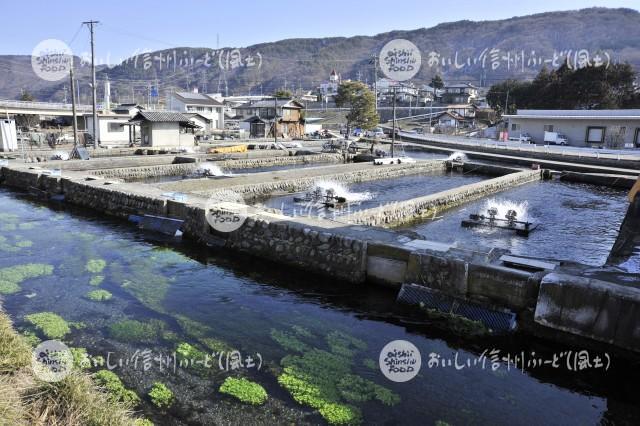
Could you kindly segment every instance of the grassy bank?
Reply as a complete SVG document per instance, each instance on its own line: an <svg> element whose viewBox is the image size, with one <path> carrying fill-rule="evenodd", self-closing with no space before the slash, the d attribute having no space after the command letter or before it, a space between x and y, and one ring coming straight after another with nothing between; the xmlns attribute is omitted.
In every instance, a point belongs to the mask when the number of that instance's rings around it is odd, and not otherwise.
<svg viewBox="0 0 640 426"><path fill-rule="evenodd" d="M149 424L133 417L132 412L126 404L114 402L108 395L96 386L89 375L80 371L74 371L57 384L44 382L35 377L31 368L31 359L32 347L15 331L9 318L4 312L0 311L0 424L23 425L31 424L62 425L78 426L83 425L129 425L136 426Z"/></svg>

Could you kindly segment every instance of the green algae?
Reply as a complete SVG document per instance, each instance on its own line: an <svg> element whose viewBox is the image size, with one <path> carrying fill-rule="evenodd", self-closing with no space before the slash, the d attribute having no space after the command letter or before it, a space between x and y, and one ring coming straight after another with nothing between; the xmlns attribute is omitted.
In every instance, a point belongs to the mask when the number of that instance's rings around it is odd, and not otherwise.
<svg viewBox="0 0 640 426"><path fill-rule="evenodd" d="M370 358L366 358L362 360L362 364L367 368L372 370L376 370L378 368L378 364L372 359Z"/></svg>
<svg viewBox="0 0 640 426"><path fill-rule="evenodd" d="M132 406L136 406L140 403L140 399L135 392L126 388L123 384L121 380L116 374L109 370L100 370L93 375L94 379L98 385L104 388L108 393L110 398L114 400L126 403Z"/></svg>
<svg viewBox="0 0 640 426"><path fill-rule="evenodd" d="M102 272L106 266L106 261L102 259L89 259L86 265L86 270L91 273L96 274L98 274Z"/></svg>
<svg viewBox="0 0 640 426"><path fill-rule="evenodd" d="M94 290L87 293L86 296L89 300L101 302L99 301L107 301L111 299L113 295L109 291L100 289L101 290Z"/></svg>
<svg viewBox="0 0 640 426"><path fill-rule="evenodd" d="M303 352L309 350L309 346L303 342L298 338L292 334L287 332L274 329L272 329L270 334L272 339L282 347L283 349L298 352Z"/></svg>
<svg viewBox="0 0 640 426"><path fill-rule="evenodd" d="M148 394L150 398L152 403L159 408L167 408L171 406L174 400L174 395L172 391L164 384L160 382L155 382L152 387Z"/></svg>
<svg viewBox="0 0 640 426"><path fill-rule="evenodd" d="M352 372L357 354L367 349L365 342L341 331L333 331L327 334L325 339L328 350L313 347L285 332L276 332L272 329L271 336L282 346L299 354L290 354L284 357L280 363L283 368L278 374L277 380L282 387L287 390L295 401L317 410L322 417L330 424L358 424L362 422L361 410L355 405L374 400L390 406L400 402L400 397L390 390L372 381L359 376ZM359 362L375 368L375 362L367 357ZM291 336L295 339L292 344Z"/></svg>
<svg viewBox="0 0 640 426"><path fill-rule="evenodd" d="M184 334L197 340L201 345L214 352L228 352L232 350L231 346L225 342L216 338L210 337L213 332L213 329L201 323L182 315L174 315L174 317L180 326Z"/></svg>
<svg viewBox="0 0 640 426"><path fill-rule="evenodd" d="M232 396L245 403L253 405L260 405L265 403L268 397L266 390L259 384L244 378L239 378L227 377L219 389L219 392Z"/></svg>
<svg viewBox="0 0 640 426"><path fill-rule="evenodd" d="M419 304L419 309L431 320L444 322L446 325L446 329L458 335L470 337L482 337L491 334L492 330L488 328L480 321L474 321L458 315L446 313L433 309L426 308L423 304Z"/></svg>
<svg viewBox="0 0 640 426"><path fill-rule="evenodd" d="M28 248L33 246L33 242L29 240L21 240L16 243L15 246L19 248Z"/></svg>
<svg viewBox="0 0 640 426"><path fill-rule="evenodd" d="M0 294L13 294L21 290L20 284L25 280L42 276L53 274L53 266L44 264L23 264L4 268L0 268Z"/></svg>
<svg viewBox="0 0 640 426"><path fill-rule="evenodd" d="M314 338L315 336L307 329L301 326L297 325L293 325L291 328L298 336L308 338Z"/></svg>
<svg viewBox="0 0 640 426"><path fill-rule="evenodd" d="M110 332L111 337L119 341L126 342L144 342L146 343L155 342L164 328L164 323L159 320L151 320L145 323L135 320L123 320L111 325Z"/></svg>
<svg viewBox="0 0 640 426"><path fill-rule="evenodd" d="M61 339L71 331L70 324L57 314L50 312L42 312L28 315L25 316L25 320L29 322L45 336L50 339Z"/></svg>

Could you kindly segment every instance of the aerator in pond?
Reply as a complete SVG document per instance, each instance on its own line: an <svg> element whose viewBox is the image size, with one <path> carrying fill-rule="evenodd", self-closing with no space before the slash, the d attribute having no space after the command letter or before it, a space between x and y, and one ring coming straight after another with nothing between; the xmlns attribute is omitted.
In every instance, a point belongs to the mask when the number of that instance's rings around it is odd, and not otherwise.
<svg viewBox="0 0 640 426"><path fill-rule="evenodd" d="M461 224L462 226L467 228L476 227L482 227L497 228L515 231L516 235L528 237L529 233L537 228L538 224L533 222L523 221L517 220L517 213L514 209L509 209L503 218L498 218L498 209L495 207L490 207L487 211L487 215L481 214L471 214L468 219L463 220Z"/></svg>

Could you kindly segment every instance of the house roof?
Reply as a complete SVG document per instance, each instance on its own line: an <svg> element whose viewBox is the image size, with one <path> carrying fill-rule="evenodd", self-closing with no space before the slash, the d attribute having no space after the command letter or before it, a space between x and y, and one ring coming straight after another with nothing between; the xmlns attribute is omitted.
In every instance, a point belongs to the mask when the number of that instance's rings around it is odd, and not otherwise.
<svg viewBox="0 0 640 426"><path fill-rule="evenodd" d="M192 104L214 106L223 106L223 103L220 102L205 94L188 92L175 92L174 96L179 99L186 104Z"/></svg>
<svg viewBox="0 0 640 426"><path fill-rule="evenodd" d="M456 83L458 84L454 84L446 85L445 88L470 88L477 89L477 87L471 84L467 83Z"/></svg>
<svg viewBox="0 0 640 426"><path fill-rule="evenodd" d="M270 100L264 100L258 101L251 103L247 103L236 107L235 109L265 108L273 108L276 103L279 109L283 107L289 108L302 109L305 107L298 102L294 100L288 99L279 99L276 101L272 99Z"/></svg>
<svg viewBox="0 0 640 426"><path fill-rule="evenodd" d="M139 111L129 122L138 122L142 121L155 122L176 122L185 127L200 127L190 122L188 117L185 116L185 114L179 112L163 111Z"/></svg>
<svg viewBox="0 0 640 426"><path fill-rule="evenodd" d="M261 118L257 116L253 116L242 121L245 122L253 123L257 122L268 123L268 121Z"/></svg>
<svg viewBox="0 0 640 426"><path fill-rule="evenodd" d="M206 122L208 122L212 121L212 120L199 113L195 112L191 112L193 113L182 113L182 115L183 115L189 119L193 118L197 116Z"/></svg>

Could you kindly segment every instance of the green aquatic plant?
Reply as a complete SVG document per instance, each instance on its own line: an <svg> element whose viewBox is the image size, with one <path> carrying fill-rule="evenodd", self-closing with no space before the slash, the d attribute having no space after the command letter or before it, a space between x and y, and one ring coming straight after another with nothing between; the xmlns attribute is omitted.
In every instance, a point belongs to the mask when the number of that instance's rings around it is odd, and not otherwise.
<svg viewBox="0 0 640 426"><path fill-rule="evenodd" d="M37 329L49 339L60 339L62 338L71 331L69 323L60 316L51 312L43 312L27 315L25 316L25 320L32 324Z"/></svg>
<svg viewBox="0 0 640 426"><path fill-rule="evenodd" d="M334 403L327 403L318 409L319 413L326 419L329 424L338 425L347 425L358 424L362 422L362 416L360 411L355 407L349 405Z"/></svg>
<svg viewBox="0 0 640 426"><path fill-rule="evenodd" d="M228 352L234 349L230 345L223 341L209 336L213 333L213 329L201 323L182 315L174 315L184 334L195 339L205 347L214 352Z"/></svg>
<svg viewBox="0 0 640 426"><path fill-rule="evenodd" d="M21 240L16 243L15 246L19 248L26 248L31 247L33 246L33 242L29 240Z"/></svg>
<svg viewBox="0 0 640 426"><path fill-rule="evenodd" d="M140 402L140 398L135 392L126 388L123 384L121 380L116 374L109 370L100 370L93 375L94 379L98 385L104 387L112 399L118 401L130 404L132 406L137 406Z"/></svg>
<svg viewBox="0 0 640 426"><path fill-rule="evenodd" d="M221 393L230 395L245 403L253 405L260 405L266 402L268 396L266 390L259 384L244 378L239 378L227 377L219 389Z"/></svg>
<svg viewBox="0 0 640 426"><path fill-rule="evenodd" d="M35 347L41 343L41 339L39 338L35 332L29 329L30 330L25 330L21 332L23 338L30 346Z"/></svg>
<svg viewBox="0 0 640 426"><path fill-rule="evenodd" d="M122 289L137 299L145 306L159 313L167 313L163 306L164 299L169 288L169 280L163 275L153 272L154 264L150 263L149 259L139 258L133 258L130 270L127 270L121 263L117 262L111 263L108 269L111 275L111 279L116 282L120 282Z"/></svg>
<svg viewBox="0 0 640 426"><path fill-rule="evenodd" d="M164 384L160 382L155 382L152 387L148 394L150 398L152 403L159 408L166 408L170 407L174 399L174 395L172 391Z"/></svg>
<svg viewBox="0 0 640 426"><path fill-rule="evenodd" d="M358 351L366 350L367 346L365 342L340 331L332 331L326 336L326 340L332 352L338 355L349 357L351 357Z"/></svg>
<svg viewBox="0 0 640 426"><path fill-rule="evenodd" d="M99 286L104 280L104 276L101 275L97 275L90 278L89 285L94 286Z"/></svg>
<svg viewBox="0 0 640 426"><path fill-rule="evenodd" d="M73 359L73 363L74 367L80 370L84 370L90 368L92 363L89 355L86 348L78 348L72 347L70 349Z"/></svg>
<svg viewBox="0 0 640 426"><path fill-rule="evenodd" d="M18 221L19 218L18 215L10 213L0 213L0 222L14 222Z"/></svg>
<svg viewBox="0 0 640 426"><path fill-rule="evenodd" d="M419 305L420 309L429 319L437 321L444 322L447 330L459 335L471 337L481 337L492 333L492 330L485 326L485 324L480 321L475 321L458 315L442 312L435 309L426 308L423 304Z"/></svg>
<svg viewBox="0 0 640 426"><path fill-rule="evenodd" d="M39 223L29 222L19 223L18 228L21 230L30 230L35 228L35 227L39 225Z"/></svg>
<svg viewBox="0 0 640 426"><path fill-rule="evenodd" d="M303 327L298 325L293 325L291 328L296 334L302 337L309 338L313 338L315 337L310 331Z"/></svg>
<svg viewBox="0 0 640 426"><path fill-rule="evenodd" d="M4 225L0 226L0 230L6 232L12 232L17 230L17 226L16 225L11 223L6 223L8 224L2 224Z"/></svg>
<svg viewBox="0 0 640 426"><path fill-rule="evenodd" d="M188 361L195 360L199 360L204 359L205 355L204 353L189 343L183 342L178 345L176 349L176 356L179 361L188 360Z"/></svg>
<svg viewBox="0 0 640 426"><path fill-rule="evenodd" d="M133 426L154 426L154 423L151 421L147 419L143 418L139 418L134 420Z"/></svg>
<svg viewBox="0 0 640 426"><path fill-rule="evenodd" d="M392 406L400 402L400 397L390 390L369 380L356 375L348 374L339 379L336 386L344 399L351 402L363 402L376 399L386 405Z"/></svg>
<svg viewBox="0 0 640 426"><path fill-rule="evenodd" d="M299 352L303 352L309 349L309 346L303 342L295 336L290 333L283 331L272 329L270 334L272 339L280 345L283 349L288 350Z"/></svg>
<svg viewBox="0 0 640 426"><path fill-rule="evenodd" d="M86 296L89 299L93 301L107 301L111 299L113 294L106 290L101 289L99 290L94 290L87 293Z"/></svg>
<svg viewBox="0 0 640 426"><path fill-rule="evenodd" d="M102 272L106 266L106 262L102 259L89 259L86 265L86 270L91 273L96 274L98 274Z"/></svg>
<svg viewBox="0 0 640 426"><path fill-rule="evenodd" d="M0 268L0 294L12 294L20 291L20 284L25 280L42 276L53 274L53 266L44 264L24 264L4 268Z"/></svg>
<svg viewBox="0 0 640 426"><path fill-rule="evenodd" d="M15 247L7 242L7 238L5 237L0 235L0 251L11 253L14 253L19 251L20 249L17 247Z"/></svg>
<svg viewBox="0 0 640 426"><path fill-rule="evenodd" d="M110 330L111 337L122 342L155 342L162 331L164 327L164 323L159 320L151 320L145 323L135 320L123 320L111 325Z"/></svg>

